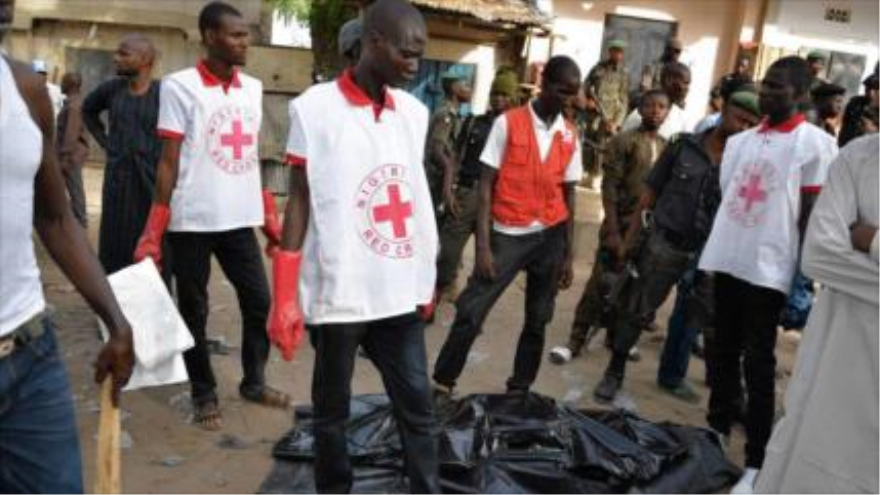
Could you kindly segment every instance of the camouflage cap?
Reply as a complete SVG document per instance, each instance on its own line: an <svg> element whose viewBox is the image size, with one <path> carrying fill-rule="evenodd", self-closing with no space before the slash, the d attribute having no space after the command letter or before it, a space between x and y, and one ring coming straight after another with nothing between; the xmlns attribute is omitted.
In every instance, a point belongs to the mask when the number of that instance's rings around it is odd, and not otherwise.
<svg viewBox="0 0 880 495"><path fill-rule="evenodd" d="M755 92L744 90L746 91L738 91L733 93L730 97L728 101L732 104L757 116L761 116L760 106L758 96Z"/></svg>
<svg viewBox="0 0 880 495"><path fill-rule="evenodd" d="M619 39L613 39L609 42L608 47L610 49L618 49L622 50L626 48L627 48L627 44L625 40Z"/></svg>
<svg viewBox="0 0 880 495"><path fill-rule="evenodd" d="M815 49L810 51L809 51L806 57L807 60L823 60L823 61L827 59L827 55L823 52L820 50Z"/></svg>

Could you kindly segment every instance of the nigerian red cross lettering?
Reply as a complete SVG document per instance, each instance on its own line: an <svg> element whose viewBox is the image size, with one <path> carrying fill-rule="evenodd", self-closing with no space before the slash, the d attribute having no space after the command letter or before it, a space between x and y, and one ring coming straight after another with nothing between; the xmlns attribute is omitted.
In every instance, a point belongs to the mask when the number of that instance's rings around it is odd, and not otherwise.
<svg viewBox="0 0 880 495"><path fill-rule="evenodd" d="M766 191L761 188L762 177L758 174L751 174L747 184L739 188L738 196L745 199L746 205L746 212L750 212L754 204L766 200Z"/></svg>
<svg viewBox="0 0 880 495"><path fill-rule="evenodd" d="M243 133L241 120L236 120L232 122L232 134L221 134L221 146L232 146L233 158L239 161L242 157L242 153L244 146L253 146L253 135Z"/></svg>
<svg viewBox="0 0 880 495"><path fill-rule="evenodd" d="M398 184L392 184L387 187L389 203L385 205L380 205L373 208L372 213L376 222L391 222L395 239L405 238L407 234L406 225L406 219L413 215L413 209L411 201L404 202L401 199L400 189Z"/></svg>

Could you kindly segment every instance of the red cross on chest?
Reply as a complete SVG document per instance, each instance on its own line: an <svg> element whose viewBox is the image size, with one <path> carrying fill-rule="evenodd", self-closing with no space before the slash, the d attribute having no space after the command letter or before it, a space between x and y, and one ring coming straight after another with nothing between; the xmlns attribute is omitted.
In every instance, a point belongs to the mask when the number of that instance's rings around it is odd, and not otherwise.
<svg viewBox="0 0 880 495"><path fill-rule="evenodd" d="M242 128L242 124L241 120L236 120L232 122L232 134L221 134L220 138L221 146L227 146L232 147L233 159L238 160L242 158L244 146L253 146L253 135L244 133Z"/></svg>
<svg viewBox="0 0 880 495"><path fill-rule="evenodd" d="M411 201L402 201L400 192L400 188L398 184L392 184L387 187L389 203L384 205L377 206L372 209L373 217L376 222L391 222L395 240L407 237L406 219L413 215L413 207Z"/></svg>
<svg viewBox="0 0 880 495"><path fill-rule="evenodd" d="M738 196L744 199L746 204L745 206L746 212L750 212L755 203L766 201L767 193L761 186L762 182L762 178L760 174L751 174L747 183L739 188L738 192Z"/></svg>

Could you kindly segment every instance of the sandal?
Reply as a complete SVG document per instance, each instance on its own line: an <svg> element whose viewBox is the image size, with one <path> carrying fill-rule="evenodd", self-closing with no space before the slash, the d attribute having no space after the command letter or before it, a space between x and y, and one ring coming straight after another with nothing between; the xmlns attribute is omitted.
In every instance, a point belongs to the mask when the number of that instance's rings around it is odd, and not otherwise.
<svg viewBox="0 0 880 495"><path fill-rule="evenodd" d="M240 387L240 393L241 397L250 402L256 403L264 406L281 409L288 409L292 404L292 398L287 394L265 385L259 388L251 388L243 386Z"/></svg>
<svg viewBox="0 0 880 495"><path fill-rule="evenodd" d="M199 403L194 403L194 422L204 429L210 431L216 431L222 428L222 415L216 398Z"/></svg>

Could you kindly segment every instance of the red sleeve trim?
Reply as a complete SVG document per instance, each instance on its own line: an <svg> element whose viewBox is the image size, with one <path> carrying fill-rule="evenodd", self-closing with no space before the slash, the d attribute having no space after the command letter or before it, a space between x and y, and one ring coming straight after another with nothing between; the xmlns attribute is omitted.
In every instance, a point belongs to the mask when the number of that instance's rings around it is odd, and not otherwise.
<svg viewBox="0 0 880 495"><path fill-rule="evenodd" d="M802 186L801 191L802 193L811 194L818 194L822 191L822 186L818 185L813 185L815 186Z"/></svg>
<svg viewBox="0 0 880 495"><path fill-rule="evenodd" d="M165 138L176 140L183 140L185 136L183 133L178 132L166 129L158 128L157 132L160 137Z"/></svg>
<svg viewBox="0 0 880 495"><path fill-rule="evenodd" d="M285 163L291 166L300 167L305 167L306 163L306 158L291 153L287 153L285 157Z"/></svg>

